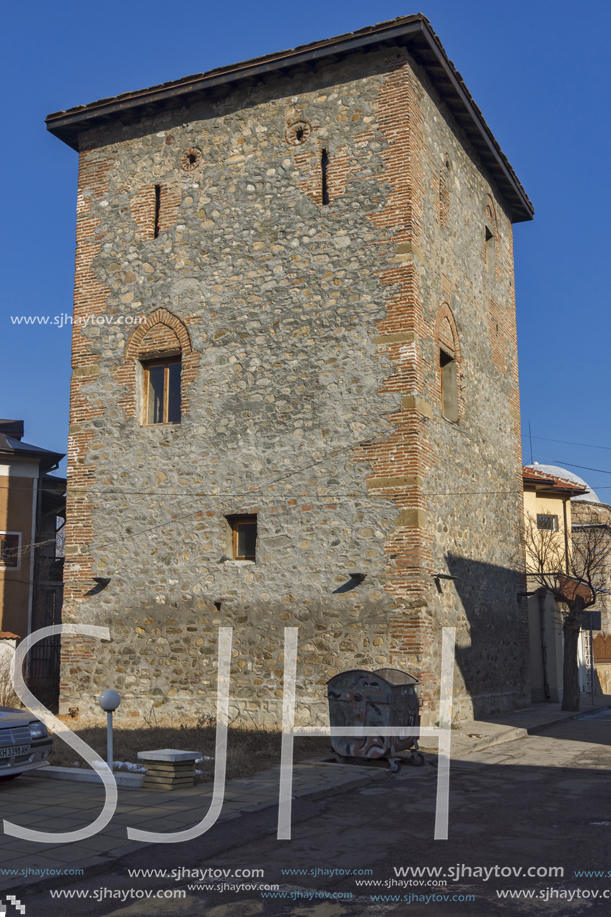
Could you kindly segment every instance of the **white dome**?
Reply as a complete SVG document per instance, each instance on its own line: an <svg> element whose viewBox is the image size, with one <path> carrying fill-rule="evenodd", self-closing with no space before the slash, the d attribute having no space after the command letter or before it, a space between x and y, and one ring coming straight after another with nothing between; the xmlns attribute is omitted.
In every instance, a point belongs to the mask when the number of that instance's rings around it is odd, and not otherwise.
<svg viewBox="0 0 611 917"><path fill-rule="evenodd" d="M588 488L587 493L576 495L570 499L597 503L601 502L597 495L582 478L573 472L561 467L552 465L534 463L525 467L528 467L579 484Z"/></svg>

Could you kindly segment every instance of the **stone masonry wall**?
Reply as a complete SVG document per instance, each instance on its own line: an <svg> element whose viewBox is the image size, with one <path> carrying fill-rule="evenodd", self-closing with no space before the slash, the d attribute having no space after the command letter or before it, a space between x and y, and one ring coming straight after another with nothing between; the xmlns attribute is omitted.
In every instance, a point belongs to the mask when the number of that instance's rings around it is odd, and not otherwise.
<svg viewBox="0 0 611 917"><path fill-rule="evenodd" d="M467 142L404 49L364 53L317 71L264 80L182 111L167 111L136 126L116 124L86 136L80 159L74 318L95 317L74 327L64 619L108 626L110 643L77 637L63 641L61 706L96 712L95 694L112 686L124 696L118 719L195 717L215 710L217 628L233 626L232 709L263 723L280 721L284 626L299 627L298 720L325 722L325 682L340 670L394 665L422 678L425 721L435 722L441 625L457 624L456 713L488 712L523 703L526 647L512 564L519 532L521 478L511 225ZM181 424L142 426L142 358L167 350L183 355ZM459 358L460 418L454 425L441 416L438 350L451 335ZM255 564L227 561L227 515L258 513L257 559ZM495 220L497 254L494 274L485 273L484 221ZM328 205L323 202L321 158L326 150ZM93 588L93 576L110 578L109 586ZM437 572L461 577L436 583Z"/></svg>
<svg viewBox="0 0 611 917"><path fill-rule="evenodd" d="M430 579L422 596L427 604L422 617L429 630L431 678L439 668L440 626L457 626L455 697L455 717L484 716L527 704L529 697L527 603L517 601L517 593L524 590L519 539L523 508L519 397L512 227L501 200L478 166L476 156L445 107L439 103L424 74L419 71L418 100L421 113L422 176L418 184L422 226L413 246L413 262L418 272L421 328L418 343L420 387L413 390L425 399L420 406L420 439L423 471L421 489L426 505L422 528L429 572L453 575L454 581ZM459 422L447 421L442 414L439 360L440 348L449 342L457 355ZM486 263L486 225L494 234L494 251Z"/></svg>

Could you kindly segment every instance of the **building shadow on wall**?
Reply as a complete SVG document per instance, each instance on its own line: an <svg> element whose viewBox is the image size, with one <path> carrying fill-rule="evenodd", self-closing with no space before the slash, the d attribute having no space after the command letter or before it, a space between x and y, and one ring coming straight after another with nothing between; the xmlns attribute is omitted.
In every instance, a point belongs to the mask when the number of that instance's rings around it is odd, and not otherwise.
<svg viewBox="0 0 611 917"><path fill-rule="evenodd" d="M445 591L455 589L467 619L467 628L470 639L466 645L457 639L456 664L462 675L466 689L473 702L474 718L481 719L509 712L531 700L527 692L529 667L528 642L528 622L523 613L522 601L518 594L525 591L525 580L521 573L509 568L448 553L446 557L448 569L453 581L441 580L437 588Z"/></svg>

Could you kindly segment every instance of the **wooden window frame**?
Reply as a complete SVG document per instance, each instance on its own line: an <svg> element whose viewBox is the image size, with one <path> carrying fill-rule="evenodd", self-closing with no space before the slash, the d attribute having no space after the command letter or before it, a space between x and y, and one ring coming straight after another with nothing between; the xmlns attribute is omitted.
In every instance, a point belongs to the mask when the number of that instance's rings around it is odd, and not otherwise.
<svg viewBox="0 0 611 917"><path fill-rule="evenodd" d="M0 571L11 571L15 572L20 570L21 564L21 553L22 533L15 531L4 531L0 533L0 541L4 540L7 535L17 540L16 547L17 552L15 556L16 562L13 564L6 563L0 552Z"/></svg>
<svg viewBox="0 0 611 917"><path fill-rule="evenodd" d="M231 554L234 561L249 562L253 563L256 562L256 547L253 556L246 556L238 554L238 526L241 524L248 524L254 526L255 530L255 534L257 537L257 526L258 522L256 512L249 514L240 514L228 515L226 519L230 529Z"/></svg>
<svg viewBox="0 0 611 917"><path fill-rule="evenodd" d="M557 514L543 513L537 513L537 528L541 531L559 532L559 518ZM540 524L540 520L551 520L551 526L544 524Z"/></svg>
<svg viewBox="0 0 611 917"><path fill-rule="evenodd" d="M182 358L181 354L173 354L175 355L165 357L150 359L140 359L144 375L144 408L143 412L145 426L162 426L169 425L173 426L182 422L182 403L180 406L180 416L178 420L168 421L169 387L169 366L179 364L181 367L181 390L182 388ZM159 422L153 422L149 417L150 393L150 369L157 366L164 366L163 403L163 420Z"/></svg>

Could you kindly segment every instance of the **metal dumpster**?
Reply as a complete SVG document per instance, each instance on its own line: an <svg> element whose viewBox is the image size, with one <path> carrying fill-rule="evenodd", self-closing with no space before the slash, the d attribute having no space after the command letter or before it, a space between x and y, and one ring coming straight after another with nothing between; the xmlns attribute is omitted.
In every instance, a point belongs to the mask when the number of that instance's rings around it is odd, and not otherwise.
<svg viewBox="0 0 611 917"><path fill-rule="evenodd" d="M363 725L420 727L420 712L419 682L414 676L396 669L385 668L374 672L362 670L351 670L336 675L327 682L332 747L337 759L345 763L353 763L350 759L387 759L392 771L398 771L402 759L396 757L400 751L411 750L411 763L418 765L424 764L424 758L418 750L417 737L371 736L360 738L333 734L333 727Z"/></svg>

